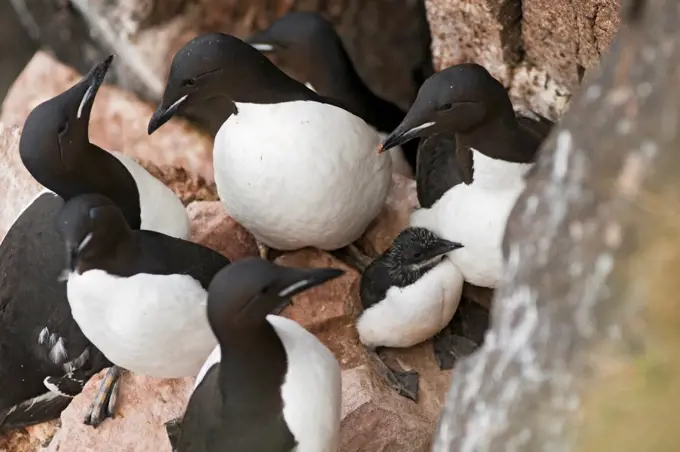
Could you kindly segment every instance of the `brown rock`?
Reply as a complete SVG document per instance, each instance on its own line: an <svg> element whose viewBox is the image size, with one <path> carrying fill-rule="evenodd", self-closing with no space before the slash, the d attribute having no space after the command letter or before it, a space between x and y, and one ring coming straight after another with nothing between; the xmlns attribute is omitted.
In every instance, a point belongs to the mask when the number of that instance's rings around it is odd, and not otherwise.
<svg viewBox="0 0 680 452"><path fill-rule="evenodd" d="M202 176L209 182L213 182L212 155L212 141L192 128L187 122L180 119L174 119L153 135L147 136L147 125L155 107L151 107L137 99L134 95L109 85L104 85L99 91L94 105L90 122L90 140L104 149L121 152L132 157L150 161L158 165L169 165L183 167L188 171ZM62 92L72 86L81 76L71 69L61 64L44 52L37 52L10 90L3 104L0 120L9 123L22 124L32 109L42 102Z"/></svg>
<svg viewBox="0 0 680 452"><path fill-rule="evenodd" d="M620 8L619 0L586 0L577 2L544 0L524 0L523 5L523 34L527 59L535 65L545 68L552 77L573 89L580 84L585 69L596 66L602 54L608 47L618 28Z"/></svg>
<svg viewBox="0 0 680 452"><path fill-rule="evenodd" d="M276 260L279 265L309 268L332 267L344 269L346 274L321 286L310 290L295 297L292 305L285 309L282 315L296 321L318 337L334 354L343 368L352 368L365 361L365 355L360 345L355 326L355 318L359 309L358 289L359 273L347 266L329 254L315 249L308 248L279 256Z"/></svg>
<svg viewBox="0 0 680 452"><path fill-rule="evenodd" d="M197 175L193 175L183 168L169 165L156 165L148 160L136 159L148 172L173 190L185 206L194 201L215 201L219 199L214 181L209 183L202 177Z"/></svg>
<svg viewBox="0 0 680 452"><path fill-rule="evenodd" d="M223 204L219 201L196 201L188 205L187 210L191 226L191 242L199 243L220 253L232 260L236 260L248 256L258 256L257 246L254 238L246 229L230 217Z"/></svg>
<svg viewBox="0 0 680 452"><path fill-rule="evenodd" d="M433 61L436 68L440 70L454 64L470 61L474 61L483 65L496 77L505 83L509 82L512 66L520 61L521 37L520 21L522 14L522 6L518 0L426 0L427 13L431 31Z"/></svg>
<svg viewBox="0 0 680 452"><path fill-rule="evenodd" d="M24 167L19 155L19 142L21 134L21 128L0 122L0 193L2 193L2 207L0 211L0 241L2 240L16 218L30 201L43 189Z"/></svg>
<svg viewBox="0 0 680 452"><path fill-rule="evenodd" d="M39 450L49 444L59 427L58 420L28 427L25 429L9 432L4 435L0 434L0 451L5 452L33 452Z"/></svg>
<svg viewBox="0 0 680 452"><path fill-rule="evenodd" d="M394 239L402 230L408 226L410 216L412 211L419 206L417 196L415 181L399 174L392 174L393 183L384 207L378 216L370 226L359 242L363 249L374 255L378 255L387 250L392 243Z"/></svg>
<svg viewBox="0 0 680 452"><path fill-rule="evenodd" d="M183 414L193 384L194 378L176 379L160 379L136 375L126 372L121 378L117 416L113 419L108 419L96 429L83 424L83 420L104 375L106 369L90 380L81 393L61 415L62 428L56 433L46 452L86 451L109 452L158 451L170 451L170 446L164 427L164 423Z"/></svg>

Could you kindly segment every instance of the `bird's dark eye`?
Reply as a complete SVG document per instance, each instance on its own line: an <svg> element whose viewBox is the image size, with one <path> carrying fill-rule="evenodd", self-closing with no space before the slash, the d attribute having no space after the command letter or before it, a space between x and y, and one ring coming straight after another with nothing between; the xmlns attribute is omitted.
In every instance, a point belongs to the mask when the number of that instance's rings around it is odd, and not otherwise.
<svg viewBox="0 0 680 452"><path fill-rule="evenodd" d="M63 122L59 127L58 130L58 134L62 134L67 131L68 127L68 126L67 122Z"/></svg>
<svg viewBox="0 0 680 452"><path fill-rule="evenodd" d="M440 110L444 111L452 108L452 103L446 103L440 107Z"/></svg>
<svg viewBox="0 0 680 452"><path fill-rule="evenodd" d="M192 87L196 84L195 83L193 79L186 79L182 81L182 86L185 87Z"/></svg>
<svg viewBox="0 0 680 452"><path fill-rule="evenodd" d="M421 252L417 252L413 254L413 258L416 259L420 259L424 256L423 255Z"/></svg>

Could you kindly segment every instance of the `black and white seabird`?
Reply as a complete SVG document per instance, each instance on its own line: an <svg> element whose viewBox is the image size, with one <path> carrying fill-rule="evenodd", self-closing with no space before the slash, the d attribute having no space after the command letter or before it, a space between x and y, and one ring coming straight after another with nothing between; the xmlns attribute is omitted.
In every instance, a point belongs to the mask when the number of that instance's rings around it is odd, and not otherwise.
<svg viewBox="0 0 680 452"><path fill-rule="evenodd" d="M447 326L456 312L461 296L463 284L463 275L453 263L446 257L448 253L463 247L460 243L443 240L425 228L407 228L398 235L388 250L378 257L363 273L360 285L360 296L364 310L358 318L357 328L361 342L370 350L380 347L410 347L431 338ZM386 375L388 382L403 395L416 400L418 381L409 373L409 377L405 378L378 362L380 368Z"/></svg>
<svg viewBox="0 0 680 452"><path fill-rule="evenodd" d="M382 208L392 183L390 157L377 155L375 151L379 141L376 131L359 117L340 107L338 101L319 95L286 75L257 50L235 37L220 33L211 33L194 38L175 54L161 104L150 120L148 129L151 134L177 113L204 100L221 97L233 103L233 114L227 116L215 138L214 149L215 180L220 198L233 218L246 227L262 245L284 251L310 246L326 250L335 250L349 245L359 238Z"/></svg>
<svg viewBox="0 0 680 452"><path fill-rule="evenodd" d="M207 300L207 288L214 275L229 263L228 259L215 251L197 244L152 231L134 230L130 228L121 211L111 200L95 193L76 197L67 202L59 214L57 228L65 244L67 263L67 293L73 316L87 338L102 351L110 361L121 367L136 373L163 378L176 378L196 375L217 342L210 328L205 312Z"/></svg>
<svg viewBox="0 0 680 452"><path fill-rule="evenodd" d="M525 186L525 175L533 165L541 142L550 127L548 120L517 119L506 90L484 67L472 62L450 67L431 76L420 88L416 100L403 121L385 140L380 150L386 150L417 137L422 138L441 133L455 137L455 160L448 158L449 171L456 165L454 177L450 172L444 175L452 185L429 207L419 209L412 214L410 226L427 228L442 238L463 243L464 248L449 253L450 258L462 272L467 282L482 287L495 287L500 279L503 266L501 244L509 213ZM423 151L419 153L419 166L435 165ZM432 170L428 177L437 178L440 173ZM444 148L435 146L441 159ZM431 182L440 191L444 191L440 180L438 186ZM437 196L429 193L429 199ZM428 183L421 179L418 184Z"/></svg>
<svg viewBox="0 0 680 452"><path fill-rule="evenodd" d="M307 86L324 96L338 99L350 107L369 124L381 133L381 139L398 126L407 113L393 103L374 94L366 85L356 70L333 24L318 12L304 11L286 13L265 29L247 39L248 43L265 54L273 53L280 57ZM415 173L416 164L417 142L411 141L390 152L394 171L411 178Z"/></svg>
<svg viewBox="0 0 680 452"><path fill-rule="evenodd" d="M338 363L332 353L313 335L293 320L269 314L292 296L342 275L343 270L332 268L304 269L285 267L257 258L247 258L234 263L218 273L210 285L208 300L208 319L219 343L197 376L193 392L183 418L168 423L168 434L174 450L181 452L337 452L341 412L341 375Z"/></svg>
<svg viewBox="0 0 680 452"><path fill-rule="evenodd" d="M95 66L76 84L62 93L42 103L33 109L25 121L20 143L20 155L23 163L32 176L42 185L67 201L73 197L85 193L98 193L108 197L120 207L131 228L154 230L177 238L189 238L189 222L187 212L180 200L171 190L132 159L122 154L107 152L89 141L89 121L95 98L113 59L110 55Z"/></svg>
<svg viewBox="0 0 680 452"><path fill-rule="evenodd" d="M65 257L63 245L55 229L55 218L63 205L63 200L56 193L41 193L33 199L15 221L0 244L0 345L0 432L56 419L94 374L112 365L101 352L90 343L72 318L64 284L58 281ZM98 405L85 422L96 426L107 415L111 415L116 397Z"/></svg>

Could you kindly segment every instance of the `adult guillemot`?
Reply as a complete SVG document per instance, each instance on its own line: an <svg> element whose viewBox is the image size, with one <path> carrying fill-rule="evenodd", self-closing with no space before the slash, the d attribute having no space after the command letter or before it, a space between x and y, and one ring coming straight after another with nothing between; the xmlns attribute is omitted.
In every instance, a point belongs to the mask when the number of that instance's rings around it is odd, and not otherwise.
<svg viewBox="0 0 680 452"><path fill-rule="evenodd" d="M67 293L73 316L85 335L112 363L136 373L158 377L173 378L196 375L217 342L209 326L205 312L208 285L215 274L229 263L228 259L215 251L197 244L151 231L131 230L118 206L99 194L77 196L66 203L58 216L57 227L67 249Z"/></svg>
<svg viewBox="0 0 680 452"><path fill-rule="evenodd" d="M421 86L417 98L404 120L383 143L380 150L385 150L414 138L440 133L455 135L455 151L456 177L446 176L452 184L430 207L417 210L411 217L411 226L424 227L443 238L464 243L465 247L450 253L449 257L463 273L466 282L483 287L495 287L499 280L503 265L501 244L509 213L525 184L525 175L532 166L545 132L549 127L546 120L535 122L529 119L518 121L505 88L482 66L470 63L453 66L433 75ZM424 152L419 157L425 165L433 165ZM429 194L430 199L439 194Z"/></svg>
<svg viewBox="0 0 680 452"><path fill-rule="evenodd" d="M338 363L330 351L310 333L294 321L269 313L290 297L341 275L343 270L331 268L302 269L285 267L257 258L247 258L234 263L218 273L210 285L208 301L208 319L219 343L197 376L193 392L183 418L169 423L168 432L174 450L181 452L214 452L227 450L231 452L336 452L338 446L341 409L341 377Z"/></svg>
<svg viewBox="0 0 680 452"><path fill-rule="evenodd" d="M63 200L55 194L47 191L37 195L16 219L0 244L0 361L0 431L12 429L56 419L62 411L81 390L91 376L112 365L101 352L88 341L72 318L64 284L58 281L65 257L63 245L54 227L55 217L63 205ZM85 422L97 426L113 409L115 398L106 400L92 409Z"/></svg>
<svg viewBox="0 0 680 452"><path fill-rule="evenodd" d="M175 114L206 99L221 97L233 103L233 114L227 116L215 138L214 151L215 180L220 198L233 218L250 230L260 243L279 250L290 250L310 246L327 250L335 250L351 244L358 239L383 206L391 185L391 161L374 153L379 139L375 131L359 117L337 106L338 102L321 96L286 75L257 50L235 37L220 33L212 33L194 38L175 54L161 104L149 122L149 133L153 133Z"/></svg>
<svg viewBox="0 0 680 452"><path fill-rule="evenodd" d="M20 156L26 168L39 183L67 201L78 194L97 193L107 196L120 207L130 227L157 231L179 238L187 238L189 233L189 222L187 212L178 197L167 187L131 158L121 154L107 152L89 141L89 121L95 98L113 59L110 55L91 69L79 82L59 95L44 102L33 109L25 121L20 143Z"/></svg>
<svg viewBox="0 0 680 452"><path fill-rule="evenodd" d="M275 21L271 26L245 40L264 54L273 53L282 58L286 65L312 89L321 94L341 101L350 107L369 124L381 133L381 139L398 126L407 113L393 103L374 94L366 85L356 70L333 24L318 12L305 11L289 12ZM415 175L417 147L417 142L411 141L390 152L392 158L394 171L411 178Z"/></svg>
<svg viewBox="0 0 680 452"><path fill-rule="evenodd" d="M460 244L442 239L426 229L420 228L407 228L398 235L389 249L368 266L361 278L360 295L364 310L357 320L357 328L361 342L370 350L380 347L410 347L429 339L446 327L454 316L460 300L463 284L463 275L445 255L464 246ZM401 394L416 400L418 391L417 374L410 372L405 378L378 361L379 369L387 374L387 381Z"/></svg>

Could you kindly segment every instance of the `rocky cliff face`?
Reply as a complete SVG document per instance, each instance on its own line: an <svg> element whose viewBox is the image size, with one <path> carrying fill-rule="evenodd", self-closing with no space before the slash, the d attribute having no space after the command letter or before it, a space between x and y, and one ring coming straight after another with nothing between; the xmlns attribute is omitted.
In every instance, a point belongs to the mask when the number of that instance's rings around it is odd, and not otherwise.
<svg viewBox="0 0 680 452"><path fill-rule="evenodd" d="M464 61L474 61L484 65L511 90L513 100L551 118L555 119L565 111L572 93L577 89L586 71L597 65L601 56L607 49L618 28L620 7L620 0L584 0L580 1L560 0L425 0L431 30L433 59L437 70Z"/></svg>

